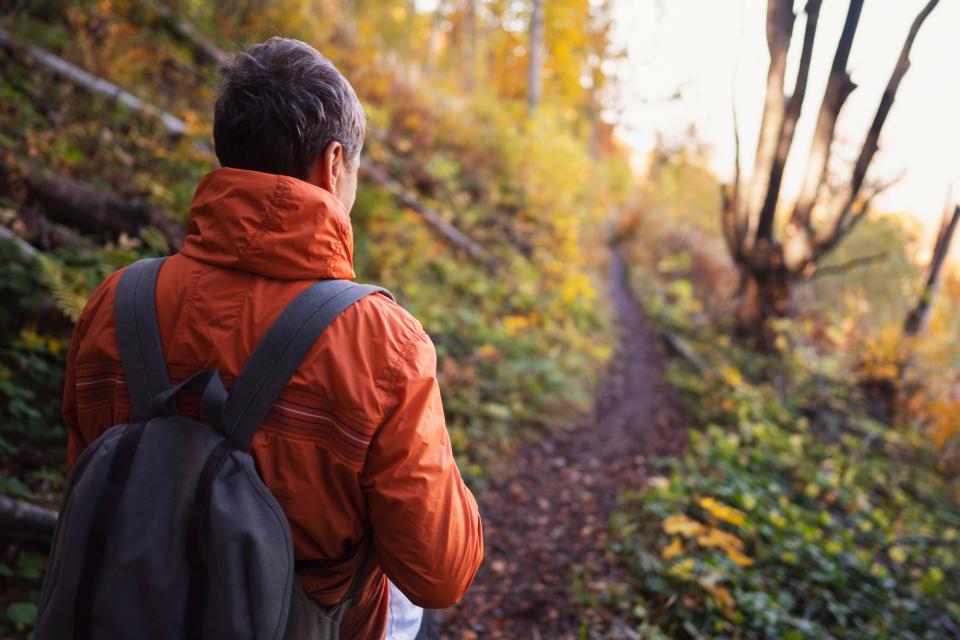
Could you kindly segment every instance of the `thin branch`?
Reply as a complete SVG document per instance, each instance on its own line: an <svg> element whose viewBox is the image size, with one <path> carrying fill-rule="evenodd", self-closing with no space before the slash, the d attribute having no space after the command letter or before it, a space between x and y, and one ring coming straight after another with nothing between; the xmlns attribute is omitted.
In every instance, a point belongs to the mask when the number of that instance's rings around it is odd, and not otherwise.
<svg viewBox="0 0 960 640"><path fill-rule="evenodd" d="M726 245L731 256L735 262L739 262L742 256L739 245L737 241L738 236L737 229L737 212L735 196L731 194L731 189L730 185L720 185L721 207L721 228Z"/></svg>
<svg viewBox="0 0 960 640"><path fill-rule="evenodd" d="M158 21L179 38L188 42L193 46L194 54L200 61L212 64L219 64L228 58L227 54L217 47L200 33L198 29L190 22L179 17L174 10L169 7L161 0L156 1L150 0L140 0L144 5L155 14Z"/></svg>
<svg viewBox="0 0 960 640"><path fill-rule="evenodd" d="M828 265L817 269L810 278L817 279L817 278L845 273L853 269L864 266L884 260L888 255L887 251L878 253L862 256L834 265Z"/></svg>
<svg viewBox="0 0 960 640"><path fill-rule="evenodd" d="M834 225L828 228L822 235L811 238L813 253L812 260L819 260L835 248L842 238L846 237L861 220L869 213L874 199L889 188L897 184L905 177L906 173L902 172L895 177L886 181L876 182L870 189L868 194L861 198L859 202L852 203L851 207L835 218Z"/></svg>
<svg viewBox="0 0 960 640"><path fill-rule="evenodd" d="M893 103L900 84L910 65L910 53L917 34L924 22L939 2L939 0L930 0L917 16L912 24L895 67L880 102L874 119L865 139L854 167L853 173L845 195L838 208L836 217L839 218L848 211L857 198L870 164L879 147L878 143L880 134ZM832 227L836 230L842 228L839 222Z"/></svg>
<svg viewBox="0 0 960 640"><path fill-rule="evenodd" d="M741 259L744 254L744 241L746 237L748 222L747 216L742 215L741 200L741 142L735 97L731 103L735 148L735 170L733 190L724 212L725 222L730 228L730 251L735 260Z"/></svg>
<svg viewBox="0 0 960 640"><path fill-rule="evenodd" d="M662 331L660 336L668 352L684 360L694 367L698 372L706 370L708 367L706 362L696 354L694 350L680 337L668 331Z"/></svg>
<svg viewBox="0 0 960 640"><path fill-rule="evenodd" d="M4 29L0 27L0 46L28 55L44 67L69 81L94 93L114 100L126 106L135 112L158 122L170 136L180 137L188 133L188 126L186 122L140 99L112 83L96 76L38 47L24 43Z"/></svg>
<svg viewBox="0 0 960 640"><path fill-rule="evenodd" d="M761 209L756 239L772 240L776 210L784 169L790 150L805 96L817 27L822 0L808 0L805 11L806 15L806 23L801 55L794 91L790 98L782 125L777 146L770 173L766 195Z"/></svg>
<svg viewBox="0 0 960 640"><path fill-rule="evenodd" d="M946 261L956 228L960 222L960 206L956 206L952 214L943 218L938 233L933 254L923 289L918 300L906 319L904 326L904 334L908 336L915 336L922 331L928 319L933 300L939 281L942 268Z"/></svg>
<svg viewBox="0 0 960 640"><path fill-rule="evenodd" d="M851 0L837 47L818 117L804 178L792 216L791 221L797 228L809 231L812 211L825 177L835 132L837 119L845 101L856 87L847 71L847 64L863 6L863 0Z"/></svg>
<svg viewBox="0 0 960 640"><path fill-rule="evenodd" d="M768 49L770 57L763 111L753 170L746 194L741 205L742 209L740 215L747 219L747 239L752 238L757 231L758 217L766 192L775 155L778 147L786 109L786 100L784 89L787 60L795 16L793 12L793 0L768 0L766 30Z"/></svg>

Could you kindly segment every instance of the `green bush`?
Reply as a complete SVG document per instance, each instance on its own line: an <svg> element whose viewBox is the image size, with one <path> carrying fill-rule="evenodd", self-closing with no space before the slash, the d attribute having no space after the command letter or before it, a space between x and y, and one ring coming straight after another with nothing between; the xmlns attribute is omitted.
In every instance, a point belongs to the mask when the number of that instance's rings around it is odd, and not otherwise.
<svg viewBox="0 0 960 640"><path fill-rule="evenodd" d="M683 361L672 361L669 374L693 424L688 452L679 459L662 463L661 473L646 489L625 494L612 523L615 553L627 578L592 593L594 604L611 610L651 638L657 633L686 638L952 638L960 627L960 512L950 479L938 473L935 457L920 435L871 420L862 413L857 391L848 378L827 376L836 367L826 358L816 363L793 353L786 334L779 342L784 349L775 360L744 351L702 322L688 337L706 366L702 371ZM694 324L690 313L664 297L652 308L661 325L681 335Z"/></svg>

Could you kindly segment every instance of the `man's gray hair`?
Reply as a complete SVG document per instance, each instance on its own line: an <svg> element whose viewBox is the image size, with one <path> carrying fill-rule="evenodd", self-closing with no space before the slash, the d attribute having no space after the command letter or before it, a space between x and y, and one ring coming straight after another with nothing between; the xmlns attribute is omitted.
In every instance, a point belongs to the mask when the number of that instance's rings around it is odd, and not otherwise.
<svg viewBox="0 0 960 640"><path fill-rule="evenodd" d="M215 150L222 166L291 176L306 180L311 165L322 156L327 146L334 141L341 143L347 161L352 162L357 158L364 142L366 120L363 109L350 83L329 60L312 47L298 40L274 37L251 46L222 65L220 71L222 83L215 108L214 127Z"/></svg>

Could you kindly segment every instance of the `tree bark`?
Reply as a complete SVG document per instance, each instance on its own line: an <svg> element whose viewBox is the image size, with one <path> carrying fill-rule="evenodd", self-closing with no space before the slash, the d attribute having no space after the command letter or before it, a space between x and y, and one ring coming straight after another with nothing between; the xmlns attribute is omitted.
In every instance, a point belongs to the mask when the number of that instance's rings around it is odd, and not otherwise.
<svg viewBox="0 0 960 640"><path fill-rule="evenodd" d="M476 70L477 50L477 13L476 0L466 0L464 20L464 37L465 41L464 54L464 87L468 92L472 92L475 88L477 68Z"/></svg>
<svg viewBox="0 0 960 640"><path fill-rule="evenodd" d="M758 216L770 179L770 174L778 146L785 117L786 101L784 90L787 59L795 17L792 0L768 0L766 33L770 59L762 118L753 171L742 207L740 215L746 222L748 242L758 232Z"/></svg>
<svg viewBox="0 0 960 640"><path fill-rule="evenodd" d="M771 165L766 193L760 212L757 236L758 240L772 241L777 206L785 164L789 154L805 96L820 9L823 0L808 0L806 7L806 23L803 43L795 87L788 104L781 128L775 154Z"/></svg>
<svg viewBox="0 0 960 640"><path fill-rule="evenodd" d="M825 178L838 117L843 105L850 94L856 87L847 71L847 63L863 6L863 0L851 0L833 62L818 117L804 178L791 219L796 227L809 232L812 210Z"/></svg>
<svg viewBox="0 0 960 640"><path fill-rule="evenodd" d="M542 71L544 55L544 0L533 0L529 36L529 49L528 86L527 102L528 108L532 113L539 105L542 98Z"/></svg>
<svg viewBox="0 0 960 640"><path fill-rule="evenodd" d="M903 333L907 336L915 336L922 332L928 321L933 298L939 283L942 268L945 263L960 217L960 206L956 206L951 216L945 215L940 226L935 244L933 255L930 263L922 292L914 307L908 315L904 325Z"/></svg>
<svg viewBox="0 0 960 640"><path fill-rule="evenodd" d="M772 318L780 318L787 315L793 287L796 276L788 270L783 262L779 247L764 245L760 248L764 254L760 257L755 257L752 263L741 267L741 274L743 281L743 289L736 317L738 335L751 341L762 351L772 349L774 337L768 321Z"/></svg>
<svg viewBox="0 0 960 640"><path fill-rule="evenodd" d="M915 39L923 23L937 5L940 0L930 0L917 16L912 24L896 64L880 102L873 121L862 146L849 183L845 189L844 194L828 228L818 239L818 245L832 247L843 233L863 184L869 166L878 148L879 137L893 103L901 81L910 66L910 53Z"/></svg>
<svg viewBox="0 0 960 640"><path fill-rule="evenodd" d="M0 177L14 172L26 188L26 202L42 204L48 218L82 232L136 235L144 226L155 226L162 234L171 250L179 249L184 237L184 227L166 216L164 212L153 207L141 199L125 197L105 191L74 179L37 169L21 162L13 172L4 163L0 163Z"/></svg>

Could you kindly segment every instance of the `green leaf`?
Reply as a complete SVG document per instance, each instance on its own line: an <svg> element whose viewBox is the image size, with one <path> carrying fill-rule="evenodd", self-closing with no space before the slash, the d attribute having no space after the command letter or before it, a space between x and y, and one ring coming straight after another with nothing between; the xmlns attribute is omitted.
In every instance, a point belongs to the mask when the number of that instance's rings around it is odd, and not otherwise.
<svg viewBox="0 0 960 640"><path fill-rule="evenodd" d="M7 620L19 626L31 625L35 621L37 613L37 605L33 603L23 602L10 604L6 609L5 616Z"/></svg>

